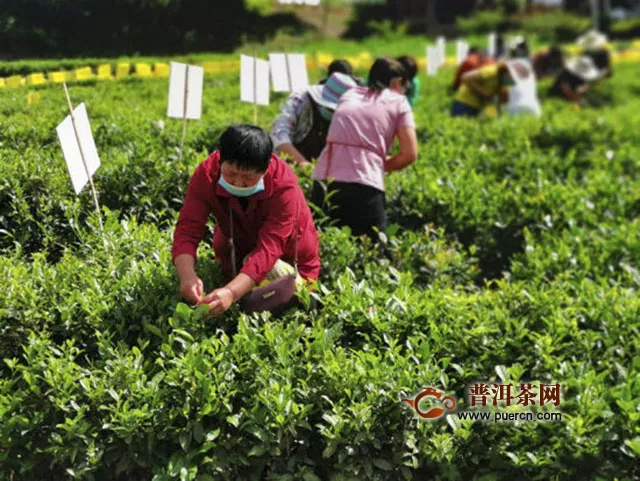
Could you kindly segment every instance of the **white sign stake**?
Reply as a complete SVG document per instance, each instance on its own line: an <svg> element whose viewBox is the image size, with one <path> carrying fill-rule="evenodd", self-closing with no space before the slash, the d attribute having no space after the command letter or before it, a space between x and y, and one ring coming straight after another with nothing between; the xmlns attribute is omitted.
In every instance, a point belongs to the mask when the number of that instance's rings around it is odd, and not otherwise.
<svg viewBox="0 0 640 481"><path fill-rule="evenodd" d="M241 74L240 82L241 86L240 101L255 104L254 115L254 123L257 123L257 105L269 105L269 97L270 93L269 88L269 62L252 57L241 55Z"/></svg>
<svg viewBox="0 0 640 481"><path fill-rule="evenodd" d="M203 88L204 68L175 62L171 62L170 67L170 76L168 100L167 116L171 118L179 118L183 119L183 129L179 155L179 162L182 158L184 143L186 135L187 125L187 119L201 119Z"/></svg>
<svg viewBox="0 0 640 481"><path fill-rule="evenodd" d="M301 91L309 86L309 80L306 62L305 54L287 54L289 76L291 83L291 92Z"/></svg>
<svg viewBox="0 0 640 481"><path fill-rule="evenodd" d="M462 64L468 55L469 49L469 45L466 41L462 40L458 40L457 43L457 48L456 53L457 63L458 65Z"/></svg>
<svg viewBox="0 0 640 481"><path fill-rule="evenodd" d="M427 58L427 76L436 76L438 69L440 65L440 53L438 47L432 47L428 46L426 54Z"/></svg>
<svg viewBox="0 0 640 481"><path fill-rule="evenodd" d="M493 57L495 57L497 49L497 38L496 33L493 32L488 35L488 41L487 50L488 56Z"/></svg>
<svg viewBox="0 0 640 481"><path fill-rule="evenodd" d="M441 36L437 38L437 46L439 57L439 62L438 66L441 66L445 64L446 60L446 41L445 37Z"/></svg>
<svg viewBox="0 0 640 481"><path fill-rule="evenodd" d="M303 90L309 86L309 81L305 57L303 54L269 53L269 63L273 87L275 92L293 92Z"/></svg>
<svg viewBox="0 0 640 481"><path fill-rule="evenodd" d="M283 53L269 53L269 64L272 83L274 92L291 92L291 84L289 78L289 66L287 60L287 55Z"/></svg>
<svg viewBox="0 0 640 481"><path fill-rule="evenodd" d="M70 113L56 128L58 136L76 195L80 193L85 185L89 183L98 217L100 228L104 236L104 229L102 221L100 208L95 187L92 180L93 175L100 165L100 161L92 134L85 104L81 103L74 111L66 84L63 83L65 93Z"/></svg>

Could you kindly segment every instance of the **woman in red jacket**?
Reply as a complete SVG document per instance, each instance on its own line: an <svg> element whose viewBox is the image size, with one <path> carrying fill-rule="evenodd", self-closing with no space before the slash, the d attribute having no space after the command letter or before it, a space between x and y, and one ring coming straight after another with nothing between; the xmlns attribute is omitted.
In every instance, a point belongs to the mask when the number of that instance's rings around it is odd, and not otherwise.
<svg viewBox="0 0 640 481"><path fill-rule="evenodd" d="M237 300L263 281L278 259L294 264L295 246L294 230L298 224L298 266L300 276L308 280L318 280L320 268L318 237L309 208L295 174L285 162L272 153L273 145L269 135L259 127L250 125L235 125L226 129L220 140L220 148L199 165L191 179L174 234L172 255L180 280L182 297L200 304L210 304L212 314L219 314L225 311ZM229 283L205 295L203 283L194 270L197 247L205 234L207 220L212 213L216 220L213 238L213 248ZM234 242L237 262L246 262L235 267L239 274L232 278L231 250L229 245L230 229L230 210L232 210Z"/></svg>

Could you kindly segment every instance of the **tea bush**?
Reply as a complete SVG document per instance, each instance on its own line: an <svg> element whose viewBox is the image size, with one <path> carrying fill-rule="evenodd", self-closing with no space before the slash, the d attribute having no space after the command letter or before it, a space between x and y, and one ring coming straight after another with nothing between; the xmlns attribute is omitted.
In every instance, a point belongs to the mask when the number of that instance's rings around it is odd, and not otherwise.
<svg viewBox="0 0 640 481"><path fill-rule="evenodd" d="M102 164L95 177L105 221L105 233L100 232L89 192L74 196L54 130L67 112L60 88L42 87L40 104L26 105L26 89L0 89L0 432L0 478L17 480L301 480L632 480L640 477L640 335L639 113L637 66L618 64L607 102L575 112L556 100L545 101L543 118L449 119L449 70L426 82L416 113L421 158L409 170L388 176L389 228L379 247L319 218L323 267L317 295L323 306L317 311L300 310L280 316L240 314L235 306L221 318L206 318L180 301L170 257L171 234L192 170L214 148L221 130L229 123L252 121L253 108L237 102L238 81L230 76L206 77L203 120L189 123L185 155L178 161L181 122L165 118L166 80L154 79L72 85L72 99L86 102ZM506 382L561 383L560 422L483 423L452 416L433 422L418 420L400 399L430 384L456 396L463 407L466 385L499 379ZM197 269L210 289L222 280L208 241L201 246ZM259 111L259 124L268 129L283 96ZM303 189L310 194L309 172L298 172Z"/></svg>

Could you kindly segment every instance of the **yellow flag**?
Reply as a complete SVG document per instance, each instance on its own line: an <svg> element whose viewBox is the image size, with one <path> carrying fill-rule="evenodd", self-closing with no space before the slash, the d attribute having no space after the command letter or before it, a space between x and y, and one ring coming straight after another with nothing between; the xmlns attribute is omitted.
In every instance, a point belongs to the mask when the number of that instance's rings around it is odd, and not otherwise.
<svg viewBox="0 0 640 481"><path fill-rule="evenodd" d="M33 91L28 93L27 98L27 102L30 106L31 105L38 103L40 100L40 93L38 92Z"/></svg>
<svg viewBox="0 0 640 481"><path fill-rule="evenodd" d="M582 52L582 48L580 46L576 45L568 45L565 47L565 51L568 56L573 56L578 55Z"/></svg>
<svg viewBox="0 0 640 481"><path fill-rule="evenodd" d="M135 67L136 76L141 77L150 77L152 76L151 65L143 63L137 63L136 62Z"/></svg>
<svg viewBox="0 0 640 481"><path fill-rule="evenodd" d="M99 80L100 79L112 79L112 69L111 65L107 64L104 64L99 66L97 72Z"/></svg>
<svg viewBox="0 0 640 481"><path fill-rule="evenodd" d="M361 65L361 66L366 65L371 65L373 62L373 58L371 54L369 52L363 51L358 56L359 61Z"/></svg>
<svg viewBox="0 0 640 481"><path fill-rule="evenodd" d="M226 61L222 61L220 66L222 72L235 72L239 70L240 66L240 65L239 61L235 60L228 60Z"/></svg>
<svg viewBox="0 0 640 481"><path fill-rule="evenodd" d="M91 68L89 67L83 67L74 70L74 76L76 80L82 81L90 79L93 77L93 73Z"/></svg>
<svg viewBox="0 0 640 481"><path fill-rule="evenodd" d="M164 63L155 63L154 66L154 72L156 76L163 77L169 77L170 73L170 67L168 64Z"/></svg>
<svg viewBox="0 0 640 481"><path fill-rule="evenodd" d="M49 72L48 75L49 80L54 83L62 83L66 81L67 79L67 73L63 71L56 71L52 72Z"/></svg>
<svg viewBox="0 0 640 481"><path fill-rule="evenodd" d="M316 55L317 62L319 66L326 68L333 60L333 56L330 54L318 52Z"/></svg>
<svg viewBox="0 0 640 481"><path fill-rule="evenodd" d="M204 69L205 73L219 73L221 70L221 65L219 61L208 61L201 64Z"/></svg>
<svg viewBox="0 0 640 481"><path fill-rule="evenodd" d="M360 58L357 56L348 56L344 58L350 63L354 70L360 67Z"/></svg>
<svg viewBox="0 0 640 481"><path fill-rule="evenodd" d="M33 85L41 85L46 83L46 79L43 73L39 72L38 72L28 75L27 80L28 84Z"/></svg>
<svg viewBox="0 0 640 481"><path fill-rule="evenodd" d="M495 106L491 105L488 105L484 110L485 114L489 117L490 117L494 118L498 116L498 113Z"/></svg>
<svg viewBox="0 0 640 481"><path fill-rule="evenodd" d="M128 63L118 63L116 69L116 78L120 79L128 76L130 71L130 64Z"/></svg>
<svg viewBox="0 0 640 481"><path fill-rule="evenodd" d="M445 61L445 65L448 66L453 66L457 65L457 58L454 56L446 56Z"/></svg>
<svg viewBox="0 0 640 481"><path fill-rule="evenodd" d="M25 79L22 77L18 75L13 75L15 76L8 77L6 80L6 85L9 87L17 87L21 86L25 84Z"/></svg>

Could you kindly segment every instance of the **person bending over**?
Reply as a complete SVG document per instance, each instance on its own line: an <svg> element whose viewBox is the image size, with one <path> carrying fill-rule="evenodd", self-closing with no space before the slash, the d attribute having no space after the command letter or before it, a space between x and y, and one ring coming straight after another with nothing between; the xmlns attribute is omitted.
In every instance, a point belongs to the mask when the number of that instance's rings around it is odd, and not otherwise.
<svg viewBox="0 0 640 481"><path fill-rule="evenodd" d="M235 125L226 129L220 139L220 149L212 154L197 167L190 181L185 199L174 232L172 256L180 281L180 293L186 299L199 304L209 304L212 314L219 314L225 311L236 301L264 280L279 260L289 263L294 262L297 241L299 275L306 280L317 280L320 270L318 238L309 207L292 169L272 152L273 146L268 134L259 127L250 125ZM198 245L207 231L206 224L211 214L216 222L212 243L216 258L222 266L226 284L206 293L204 284L194 270ZM233 219L233 235L237 261L245 263L232 266L232 255L229 241ZM233 278L233 271L240 272Z"/></svg>

